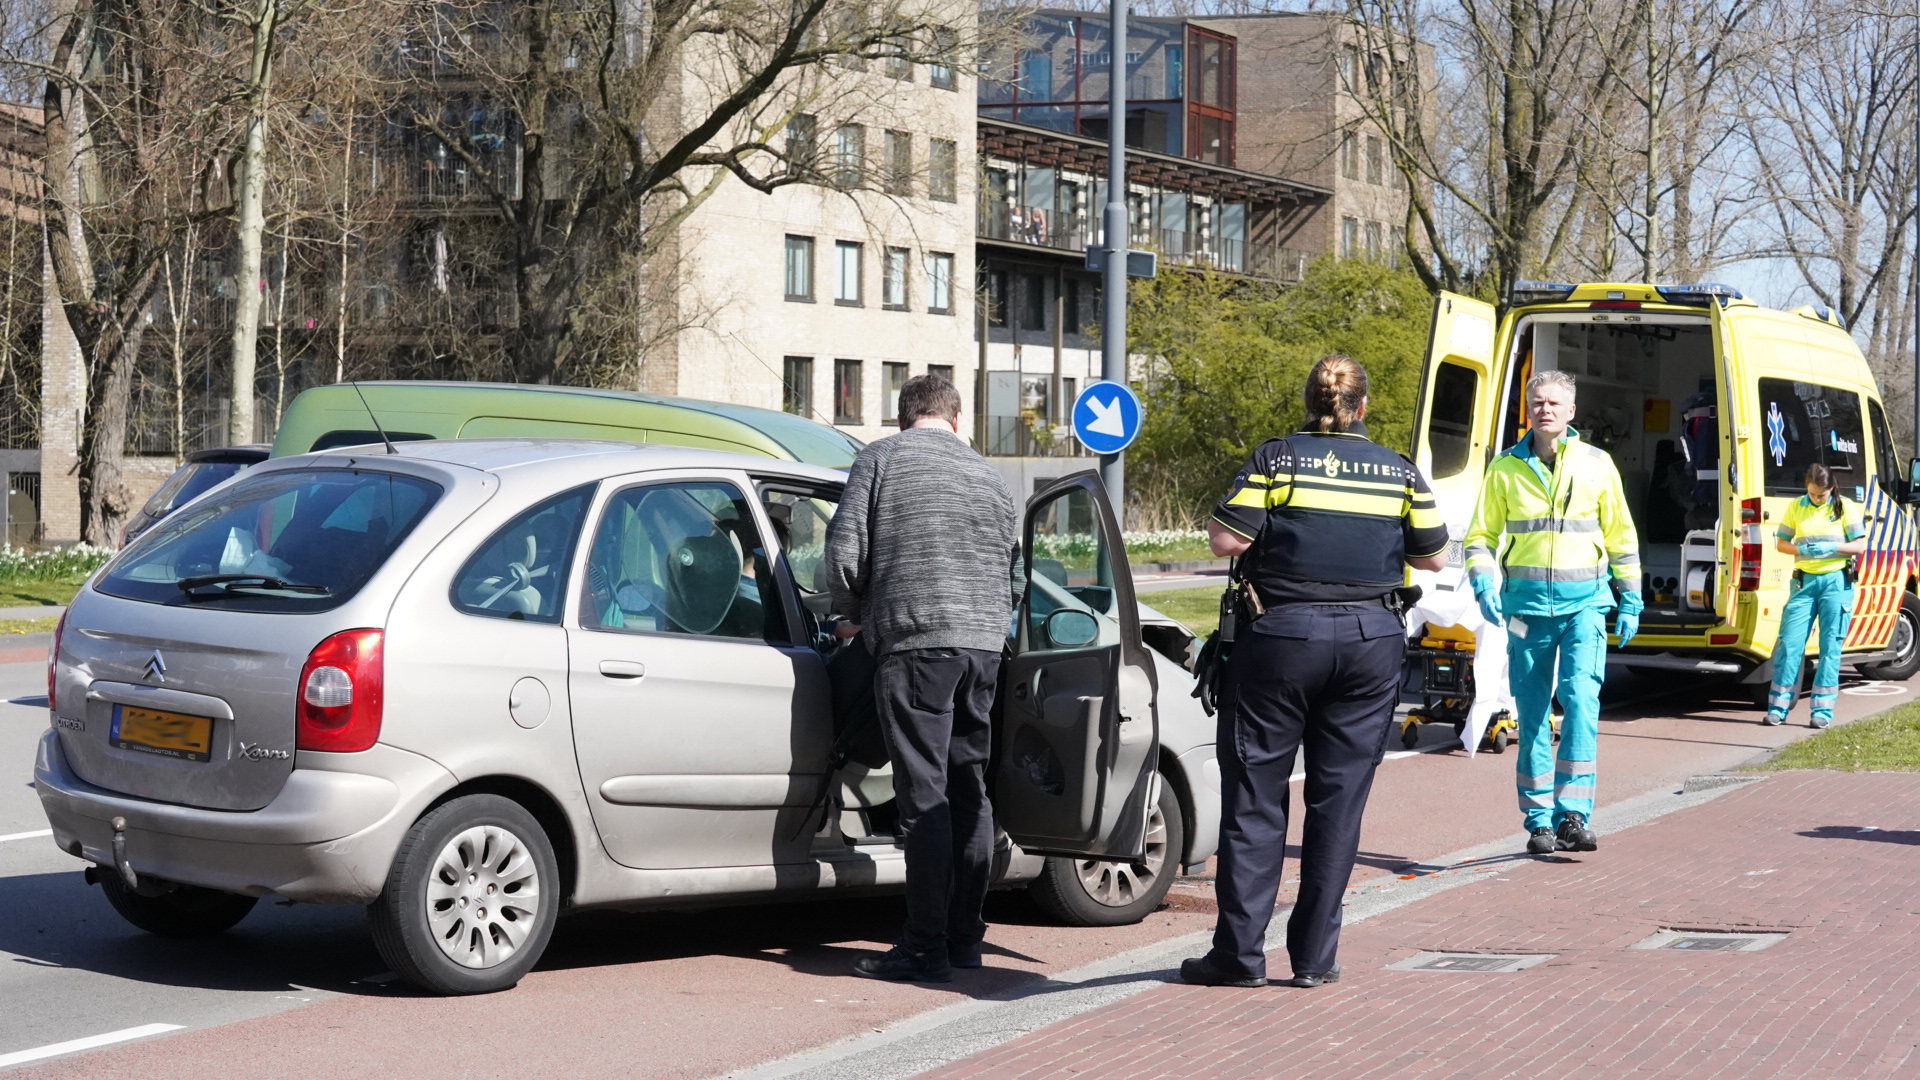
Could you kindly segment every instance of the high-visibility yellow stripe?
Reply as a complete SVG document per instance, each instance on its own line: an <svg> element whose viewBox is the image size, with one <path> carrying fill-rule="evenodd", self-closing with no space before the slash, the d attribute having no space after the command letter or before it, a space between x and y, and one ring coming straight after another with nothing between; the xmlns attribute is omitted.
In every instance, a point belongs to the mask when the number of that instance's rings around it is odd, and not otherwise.
<svg viewBox="0 0 1920 1080"><path fill-rule="evenodd" d="M1317 510L1399 519L1407 513L1405 496L1389 496L1330 490L1302 486L1287 505L1293 508Z"/></svg>
<svg viewBox="0 0 1920 1080"><path fill-rule="evenodd" d="M1266 490L1252 487L1242 487L1229 498L1227 505L1232 506L1243 506L1253 508L1266 509L1269 505L1272 493Z"/></svg>
<svg viewBox="0 0 1920 1080"><path fill-rule="evenodd" d="M1444 517L1438 509L1432 506L1421 506L1416 502L1410 509L1408 515L1412 527L1416 529L1424 529L1444 526L1445 522Z"/></svg>

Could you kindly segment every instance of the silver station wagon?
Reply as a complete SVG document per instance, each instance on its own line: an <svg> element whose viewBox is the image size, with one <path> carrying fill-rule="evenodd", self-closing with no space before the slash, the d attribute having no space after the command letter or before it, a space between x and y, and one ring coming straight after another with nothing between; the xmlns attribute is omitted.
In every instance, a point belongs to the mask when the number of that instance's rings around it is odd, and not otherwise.
<svg viewBox="0 0 1920 1080"><path fill-rule="evenodd" d="M83 860L113 906L137 927L173 937L219 933L241 920L259 897L367 905L380 954L403 977L434 992L471 993L511 987L539 958L563 909L631 908L888 891L903 882L885 753L848 753L862 734L836 704L821 554L845 474L813 465L702 450L581 441L472 440L348 448L265 462L174 513L105 566L72 602L52 647L49 731L39 746L34 779L58 846ZM1044 907L1081 926L1135 921L1156 907L1181 865L1204 861L1216 845L1218 776L1211 723L1190 696L1189 633L1137 604L1112 515L1089 473L1042 490L1026 508L1028 593L1008 645L990 784L1001 829L998 881L1029 886Z"/></svg>

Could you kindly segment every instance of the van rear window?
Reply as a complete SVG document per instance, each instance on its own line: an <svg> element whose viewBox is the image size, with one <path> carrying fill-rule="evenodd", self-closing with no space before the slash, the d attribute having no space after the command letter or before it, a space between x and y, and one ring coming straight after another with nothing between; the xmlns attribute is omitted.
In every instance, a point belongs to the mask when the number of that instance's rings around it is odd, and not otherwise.
<svg viewBox="0 0 1920 1080"><path fill-rule="evenodd" d="M1805 494L1805 475L1809 464L1825 464L1832 472L1840 493L1857 500L1864 498L1869 473L1860 396L1855 392L1809 382L1764 378L1758 380L1765 495L1791 497Z"/></svg>
<svg viewBox="0 0 1920 1080"><path fill-rule="evenodd" d="M349 469L298 469L243 476L227 489L163 522L117 557L94 587L107 595L175 606L212 606L245 611L286 613L326 611L347 601L371 578L442 494L441 486L420 478L380 471Z"/></svg>

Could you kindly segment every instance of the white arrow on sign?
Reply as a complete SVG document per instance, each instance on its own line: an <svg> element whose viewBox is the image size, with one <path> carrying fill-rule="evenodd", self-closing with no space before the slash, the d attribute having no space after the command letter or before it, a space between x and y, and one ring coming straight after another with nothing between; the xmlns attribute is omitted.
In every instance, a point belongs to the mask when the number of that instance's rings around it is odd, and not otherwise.
<svg viewBox="0 0 1920 1080"><path fill-rule="evenodd" d="M1124 438L1126 434L1119 397L1116 397L1103 405L1097 397L1089 397L1087 403L1096 417L1086 424L1086 430L1094 434L1107 435L1116 438Z"/></svg>

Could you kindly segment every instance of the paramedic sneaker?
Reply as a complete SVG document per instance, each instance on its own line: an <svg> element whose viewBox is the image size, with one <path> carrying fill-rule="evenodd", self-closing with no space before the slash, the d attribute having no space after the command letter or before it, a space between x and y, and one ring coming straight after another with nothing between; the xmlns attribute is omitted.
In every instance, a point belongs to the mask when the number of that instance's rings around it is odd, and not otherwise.
<svg viewBox="0 0 1920 1080"><path fill-rule="evenodd" d="M1594 833L1588 828L1583 814L1576 812L1569 812L1562 820L1556 832L1557 846L1558 850L1588 852L1597 850L1597 840Z"/></svg>
<svg viewBox="0 0 1920 1080"><path fill-rule="evenodd" d="M1811 715L1809 723L1811 727L1818 729L1824 729L1830 726L1832 719L1831 715L1824 715L1819 713L1815 713Z"/></svg>
<svg viewBox="0 0 1920 1080"><path fill-rule="evenodd" d="M1763 723L1768 726L1783 726L1787 718L1785 714L1768 711L1763 719Z"/></svg>
<svg viewBox="0 0 1920 1080"><path fill-rule="evenodd" d="M951 982L953 972L944 948L926 952L911 951L903 945L895 945L887 953L862 958L854 963L854 974L862 977L892 981L942 983Z"/></svg>
<svg viewBox="0 0 1920 1080"><path fill-rule="evenodd" d="M1543 826L1532 830L1527 847L1528 855L1541 855L1553 853L1557 850L1555 831L1548 827Z"/></svg>

